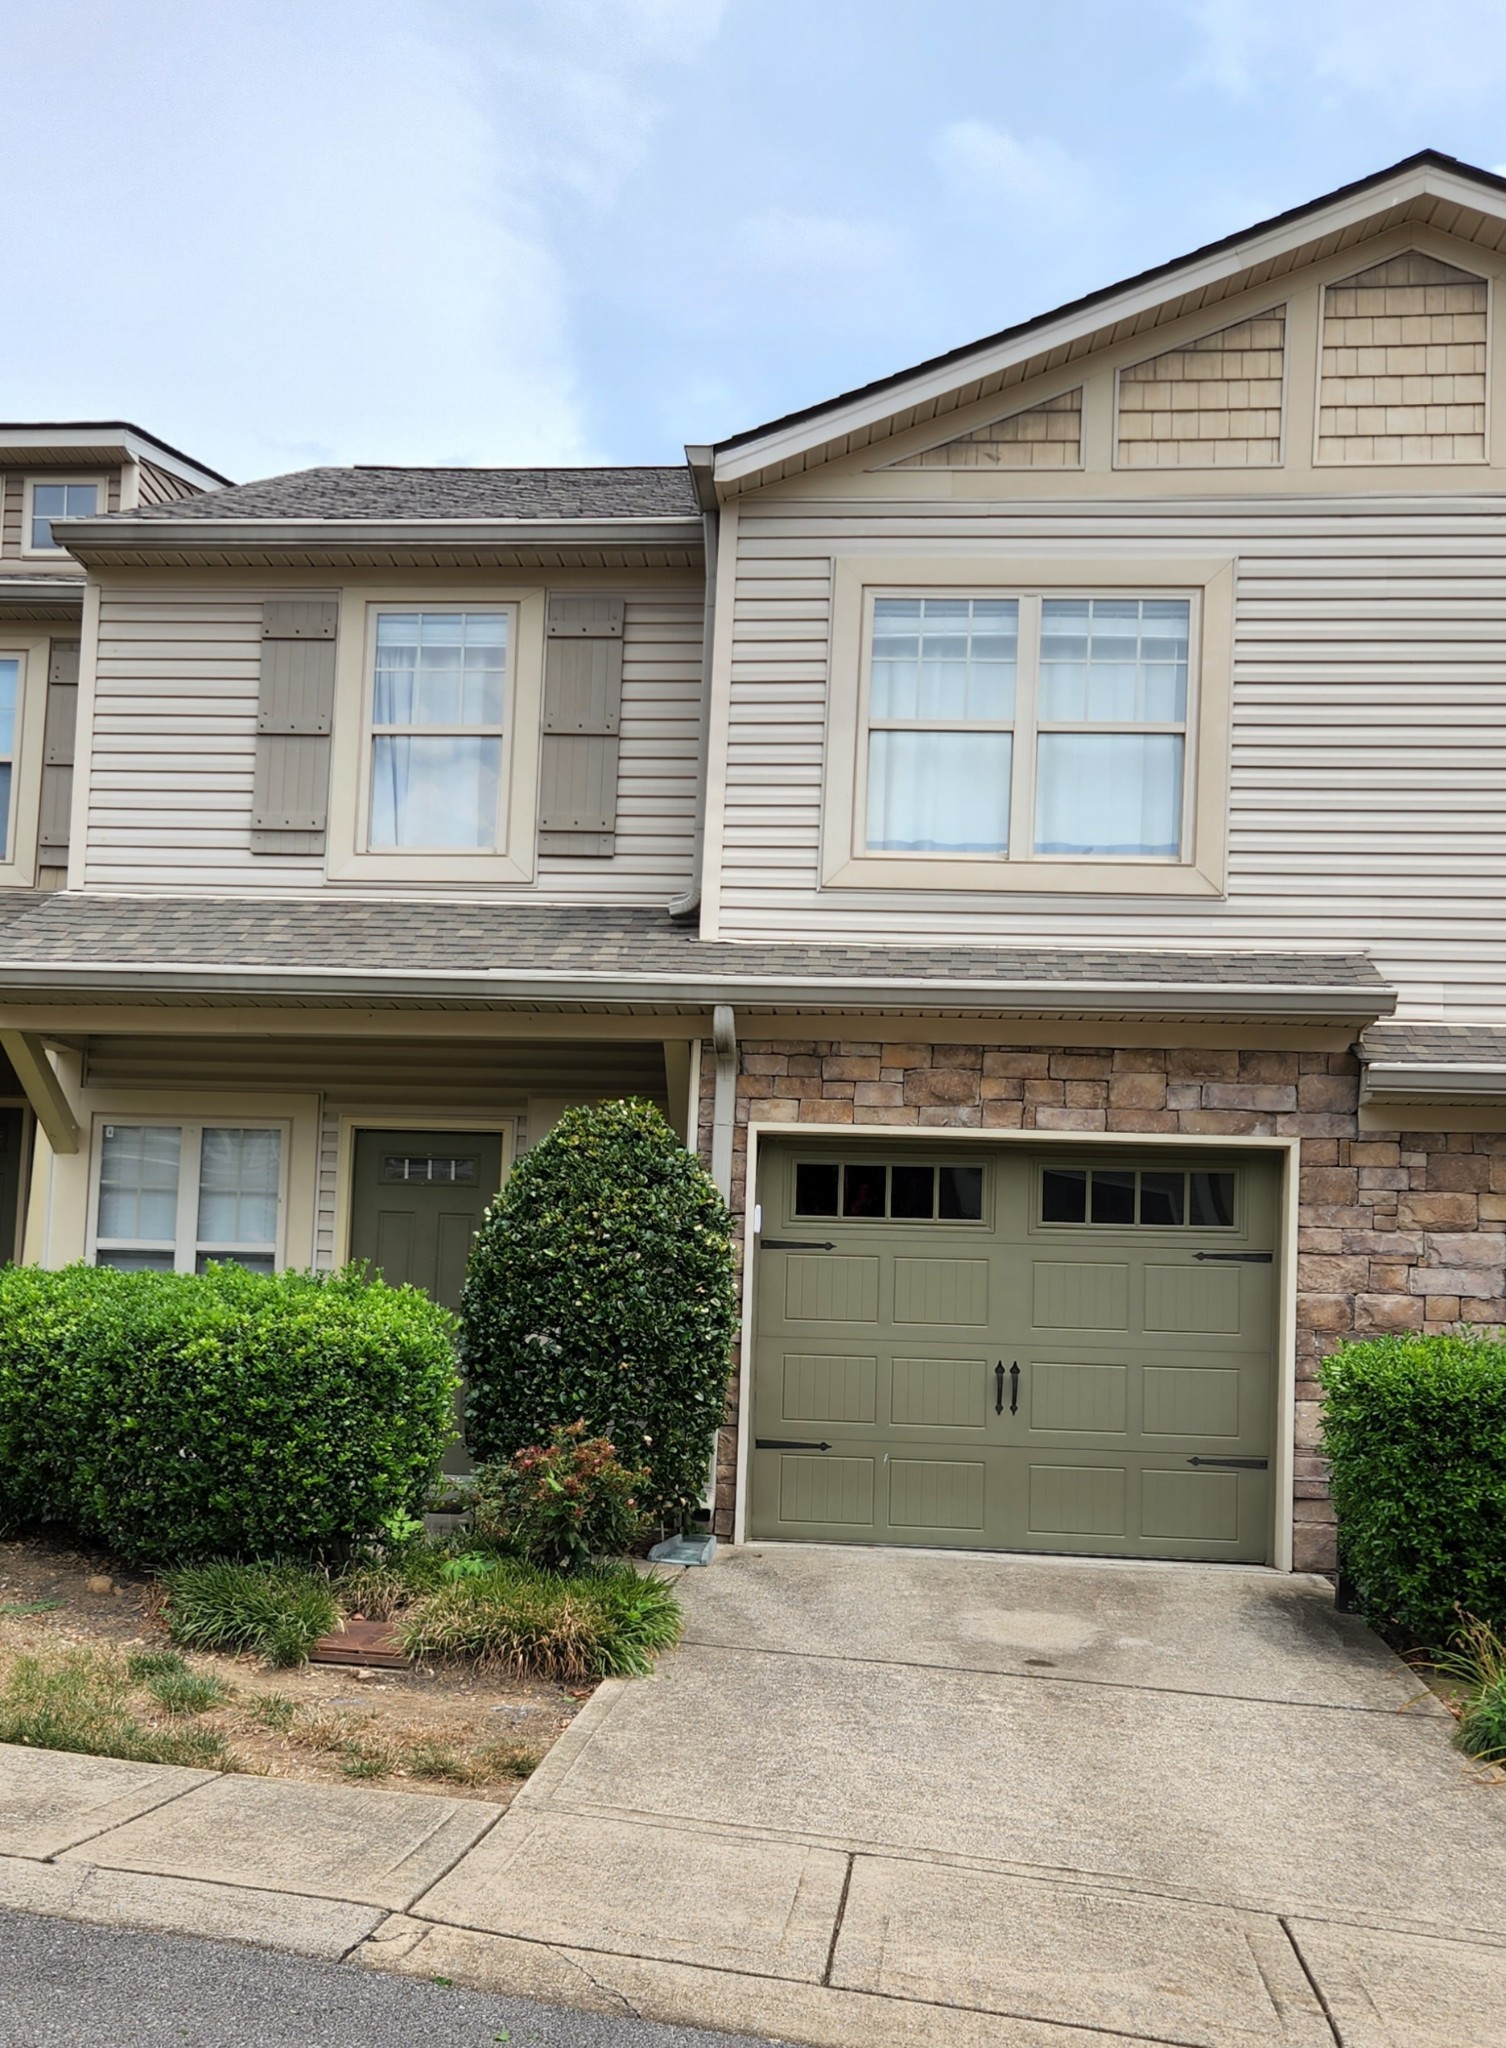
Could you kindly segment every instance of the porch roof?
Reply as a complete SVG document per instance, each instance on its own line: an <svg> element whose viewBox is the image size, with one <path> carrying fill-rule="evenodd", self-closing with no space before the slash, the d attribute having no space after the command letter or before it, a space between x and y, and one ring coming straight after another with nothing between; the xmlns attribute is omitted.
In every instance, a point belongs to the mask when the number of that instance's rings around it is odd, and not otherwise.
<svg viewBox="0 0 1506 2048"><path fill-rule="evenodd" d="M1010 1014L1312 1018L1359 1024L1390 1014L1396 996L1367 956L1292 951L1171 951L886 944L768 944L708 942L655 907L507 905L421 899L257 901L245 898L77 895L57 893L14 899L0 911L0 1002L33 999L272 1000L474 1004L484 1007L704 1006Z"/></svg>

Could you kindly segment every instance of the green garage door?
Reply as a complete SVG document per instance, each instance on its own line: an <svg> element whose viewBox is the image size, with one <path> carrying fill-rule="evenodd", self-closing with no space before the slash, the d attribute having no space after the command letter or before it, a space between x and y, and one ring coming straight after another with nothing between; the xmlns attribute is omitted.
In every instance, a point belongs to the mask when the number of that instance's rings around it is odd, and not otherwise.
<svg viewBox="0 0 1506 2048"><path fill-rule="evenodd" d="M762 1171L749 1536L1234 1561L1265 1561L1271 1545L1277 1171L1273 1162L1203 1154L815 1144L769 1147Z"/></svg>

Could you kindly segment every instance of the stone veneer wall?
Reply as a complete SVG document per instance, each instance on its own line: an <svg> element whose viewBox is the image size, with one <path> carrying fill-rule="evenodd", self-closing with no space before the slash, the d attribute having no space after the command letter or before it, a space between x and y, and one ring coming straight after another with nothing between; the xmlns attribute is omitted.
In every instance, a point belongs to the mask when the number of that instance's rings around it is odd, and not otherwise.
<svg viewBox="0 0 1506 2048"><path fill-rule="evenodd" d="M1506 1324L1506 1132L1358 1131L1358 1066L1351 1054L1265 1050L1012 1048L917 1043L747 1039L741 1044L732 1197L739 1217L745 1205L748 1122L875 1131L896 1127L1061 1131L1089 1134L1296 1135L1301 1137L1297 1327L1295 1563L1298 1569L1333 1570L1334 1530L1321 1452L1318 1360L1349 1334ZM735 1380L718 1453L716 1528L730 1534L736 1471L737 1389ZM700 1143L709 1162L715 1060L709 1043L703 1048Z"/></svg>

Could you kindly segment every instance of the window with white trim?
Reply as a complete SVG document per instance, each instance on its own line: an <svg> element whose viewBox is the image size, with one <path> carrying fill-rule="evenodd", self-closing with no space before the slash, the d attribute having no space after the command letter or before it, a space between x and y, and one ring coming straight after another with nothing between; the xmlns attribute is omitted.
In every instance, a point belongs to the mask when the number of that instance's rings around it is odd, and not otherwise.
<svg viewBox="0 0 1506 2048"><path fill-rule="evenodd" d="M61 551L63 545L53 537L51 521L56 518L94 515L99 509L99 485L95 482L37 482L31 484L28 514L27 545L29 552Z"/></svg>
<svg viewBox="0 0 1506 2048"><path fill-rule="evenodd" d="M280 1264L286 1131L283 1125L136 1122L107 1122L99 1128L94 1244L94 1263L129 1270L202 1272L211 1261L239 1264L255 1272L271 1274Z"/></svg>
<svg viewBox="0 0 1506 2048"><path fill-rule="evenodd" d="M941 593L874 595L870 617L866 709L866 853L879 856L1173 862L1183 859L1187 804L1194 600L1184 595Z"/></svg>
<svg viewBox="0 0 1506 2048"><path fill-rule="evenodd" d="M22 665L20 655L0 654L0 864L12 859L11 844Z"/></svg>
<svg viewBox="0 0 1506 2048"><path fill-rule="evenodd" d="M366 778L368 802L366 842L368 850L494 852L504 844L503 814L513 612L502 607L485 610L378 609L375 614Z"/></svg>

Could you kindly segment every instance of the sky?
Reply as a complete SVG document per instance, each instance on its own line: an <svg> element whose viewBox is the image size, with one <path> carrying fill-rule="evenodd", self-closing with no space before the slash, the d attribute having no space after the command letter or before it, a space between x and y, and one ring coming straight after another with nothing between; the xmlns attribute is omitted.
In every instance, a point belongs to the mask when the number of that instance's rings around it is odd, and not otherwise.
<svg viewBox="0 0 1506 2048"><path fill-rule="evenodd" d="M1506 162L1506 0L1012 0L44 0L0 0L6 281L0 348L0 418L18 421L126 418L238 480L324 463L658 463L1058 305L1431 146L1491 168Z"/></svg>

